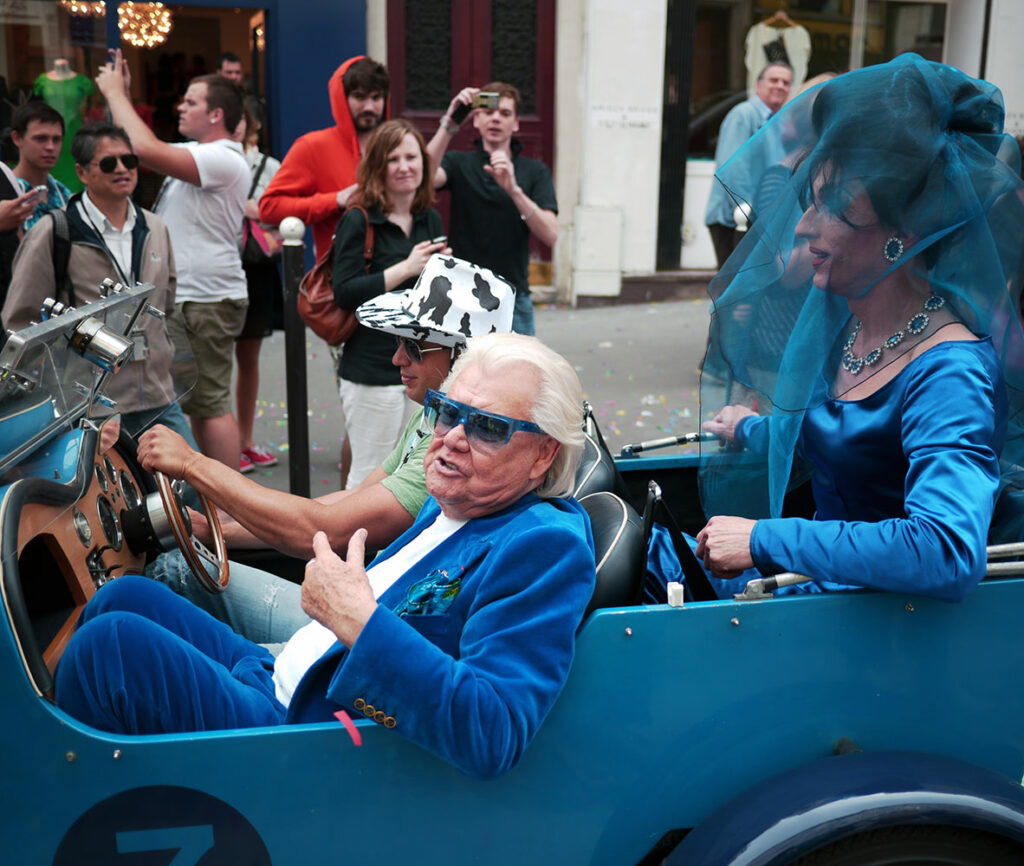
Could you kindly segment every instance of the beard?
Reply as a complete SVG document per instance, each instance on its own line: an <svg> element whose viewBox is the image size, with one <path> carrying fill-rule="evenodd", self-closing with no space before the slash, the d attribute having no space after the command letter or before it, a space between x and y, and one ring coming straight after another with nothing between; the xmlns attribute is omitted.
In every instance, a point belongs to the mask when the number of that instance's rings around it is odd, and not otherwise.
<svg viewBox="0 0 1024 866"><path fill-rule="evenodd" d="M381 124L383 120L383 113L379 114L372 112L363 112L354 118L354 122L357 132L367 132L371 131Z"/></svg>

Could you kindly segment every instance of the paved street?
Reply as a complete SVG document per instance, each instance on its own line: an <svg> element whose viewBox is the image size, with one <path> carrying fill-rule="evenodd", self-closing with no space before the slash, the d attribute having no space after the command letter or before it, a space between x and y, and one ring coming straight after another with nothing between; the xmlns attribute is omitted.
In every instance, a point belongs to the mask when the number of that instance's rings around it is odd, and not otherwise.
<svg viewBox="0 0 1024 866"><path fill-rule="evenodd" d="M575 366L613 454L625 444L689 432L697 428L697 367L704 350L707 321L707 299L695 299L633 305L573 309L539 306L536 316L538 336L569 359ZM311 489L313 496L337 489L339 403L327 346L307 331ZM278 467L254 472L250 477L278 490L289 489L286 398L283 358L284 338L279 332L265 341L261 357L261 398L257 406L255 439L271 448L280 458Z"/></svg>

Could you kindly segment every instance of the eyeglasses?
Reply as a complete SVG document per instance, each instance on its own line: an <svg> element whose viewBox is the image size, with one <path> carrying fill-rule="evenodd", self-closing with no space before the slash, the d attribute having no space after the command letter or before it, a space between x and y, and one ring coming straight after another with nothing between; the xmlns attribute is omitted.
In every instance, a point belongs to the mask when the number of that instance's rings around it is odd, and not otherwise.
<svg viewBox="0 0 1024 866"><path fill-rule="evenodd" d="M134 153L126 153L118 155L108 155L95 162L103 173L107 174L114 173L119 159L125 169L129 170L133 170L137 168L139 164L139 158Z"/></svg>
<svg viewBox="0 0 1024 866"><path fill-rule="evenodd" d="M451 399L434 390L428 390L425 402L424 418L437 434L444 435L459 424L463 425L468 439L485 450L494 451L508 444L513 434L518 431L544 435L544 431L534 422L511 418L494 413L490 413Z"/></svg>
<svg viewBox="0 0 1024 866"><path fill-rule="evenodd" d="M424 354L437 351L450 350L446 347L423 348L415 341L404 337L396 336L397 347L404 349L406 354L413 363L420 363Z"/></svg>

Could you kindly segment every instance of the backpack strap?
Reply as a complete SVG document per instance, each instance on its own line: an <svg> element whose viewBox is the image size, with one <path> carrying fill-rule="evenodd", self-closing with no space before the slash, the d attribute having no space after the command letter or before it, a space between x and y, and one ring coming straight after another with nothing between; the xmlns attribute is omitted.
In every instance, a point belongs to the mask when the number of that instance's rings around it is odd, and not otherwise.
<svg viewBox="0 0 1024 866"><path fill-rule="evenodd" d="M66 213L63 209L55 209L48 212L53 224L52 239L52 256L55 290L58 301L63 291L69 305L76 306L76 302L73 287L68 275L71 246L69 225Z"/></svg>

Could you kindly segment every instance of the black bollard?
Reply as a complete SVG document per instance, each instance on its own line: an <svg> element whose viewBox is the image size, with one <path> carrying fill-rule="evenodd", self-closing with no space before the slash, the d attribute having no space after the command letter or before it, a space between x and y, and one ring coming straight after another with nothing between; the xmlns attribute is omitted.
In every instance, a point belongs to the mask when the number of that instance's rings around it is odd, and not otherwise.
<svg viewBox="0 0 1024 866"><path fill-rule="evenodd" d="M304 271L304 247L302 239L305 231L303 223L295 217L287 217L278 227L285 239L283 246L284 296L285 372L289 451L289 486L292 494L309 498L310 494L310 466L306 356L306 328L297 311L297 295Z"/></svg>

